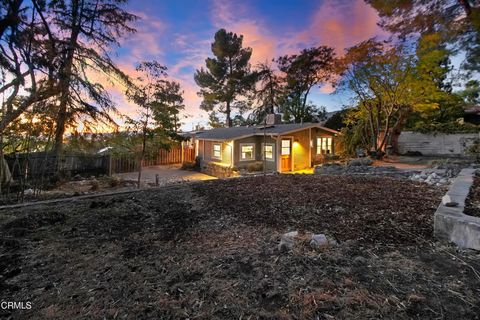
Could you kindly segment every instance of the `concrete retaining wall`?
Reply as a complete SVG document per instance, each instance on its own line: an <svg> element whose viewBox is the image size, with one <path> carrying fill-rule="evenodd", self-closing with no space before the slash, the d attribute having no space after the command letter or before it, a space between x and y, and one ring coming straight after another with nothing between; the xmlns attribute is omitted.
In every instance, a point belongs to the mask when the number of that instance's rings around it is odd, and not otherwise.
<svg viewBox="0 0 480 320"><path fill-rule="evenodd" d="M475 169L463 169L454 181L447 194L452 202L459 203L454 207L447 207L443 201L438 208L434 216L434 233L437 238L455 243L462 248L480 250L480 218L466 215L463 213L465 205L465 201L468 196L471 187L473 183L473 178L475 173Z"/></svg>
<svg viewBox="0 0 480 320"><path fill-rule="evenodd" d="M400 133L398 144L400 154L404 154L408 152L419 152L423 155L430 156L463 156L467 155L466 150L473 144L476 139L480 139L480 133L462 134L425 134L408 131Z"/></svg>

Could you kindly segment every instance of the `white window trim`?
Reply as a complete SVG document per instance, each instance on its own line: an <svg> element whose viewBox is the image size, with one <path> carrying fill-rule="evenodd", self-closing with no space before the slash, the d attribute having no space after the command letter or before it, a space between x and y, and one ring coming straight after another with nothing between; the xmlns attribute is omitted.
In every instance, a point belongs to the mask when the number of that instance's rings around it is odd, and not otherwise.
<svg viewBox="0 0 480 320"><path fill-rule="evenodd" d="M270 159L265 157L265 159L266 161L275 162L275 154L276 156L275 149L275 143L262 143L262 161L264 156L265 155L263 155L265 151L265 146L272 146L272 158Z"/></svg>
<svg viewBox="0 0 480 320"><path fill-rule="evenodd" d="M240 143L239 146L239 161L254 161L256 157L255 156L255 143ZM245 146L251 146L253 147L252 154L253 157L248 159L243 159L242 156L242 147Z"/></svg>
<svg viewBox="0 0 480 320"><path fill-rule="evenodd" d="M212 159L222 160L222 143L212 143ZM219 145L220 147L220 157L216 157L215 154L215 145Z"/></svg>
<svg viewBox="0 0 480 320"><path fill-rule="evenodd" d="M316 155L323 155L321 154L328 155L332 155L334 154L333 149L334 148L333 146L334 140L333 142L333 137L327 136L316 137ZM323 139L330 139L330 153L323 153L323 151L327 151L328 149L328 142L327 145L327 149L324 149L323 144ZM319 143L320 140L320 145Z"/></svg>

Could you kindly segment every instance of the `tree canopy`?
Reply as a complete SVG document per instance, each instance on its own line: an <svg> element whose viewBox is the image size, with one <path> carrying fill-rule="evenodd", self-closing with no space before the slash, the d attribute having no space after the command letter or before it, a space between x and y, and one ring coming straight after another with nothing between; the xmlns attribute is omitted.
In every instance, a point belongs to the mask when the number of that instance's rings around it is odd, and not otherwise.
<svg viewBox="0 0 480 320"><path fill-rule="evenodd" d="M252 91L256 80L256 74L252 72L249 63L252 52L252 48L243 48L243 36L228 32L224 29L220 29L215 34L211 49L214 57L205 59L206 69L202 68L195 73L194 80L201 89L198 94L203 98L200 108L208 112L216 110L221 113L225 114L227 126L232 126L232 119L231 114L233 108L240 107L234 103L237 98L247 94Z"/></svg>

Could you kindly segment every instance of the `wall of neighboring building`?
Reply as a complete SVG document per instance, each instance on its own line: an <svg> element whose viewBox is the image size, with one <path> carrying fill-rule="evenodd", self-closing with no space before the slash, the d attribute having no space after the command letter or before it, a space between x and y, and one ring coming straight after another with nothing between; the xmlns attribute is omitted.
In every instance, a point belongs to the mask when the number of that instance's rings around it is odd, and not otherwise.
<svg viewBox="0 0 480 320"><path fill-rule="evenodd" d="M234 141L234 166L238 168L246 169L249 164L254 163L259 161L263 161L262 149L262 145L264 142L264 136L252 136ZM240 145L249 143L254 144L255 155L255 159L246 161L240 159L240 151L241 153ZM265 140L267 144L273 144L274 150L273 149L274 157L274 161L266 160L266 169L269 171L276 171L276 140L268 136L267 136Z"/></svg>
<svg viewBox="0 0 480 320"><path fill-rule="evenodd" d="M423 155L430 156L463 156L468 155L467 152L468 148L478 139L480 139L480 133L462 134L424 134L415 132L405 131L400 134L398 141L399 154L405 154L409 152L419 152Z"/></svg>

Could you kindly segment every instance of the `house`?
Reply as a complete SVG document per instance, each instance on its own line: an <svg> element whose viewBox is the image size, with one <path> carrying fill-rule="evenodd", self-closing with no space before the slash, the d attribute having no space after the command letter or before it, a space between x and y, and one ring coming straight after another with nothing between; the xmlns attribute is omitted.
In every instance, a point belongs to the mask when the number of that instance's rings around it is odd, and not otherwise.
<svg viewBox="0 0 480 320"><path fill-rule="evenodd" d="M480 125L480 106L471 106L471 107L465 110L464 113L464 120L465 122L477 125Z"/></svg>
<svg viewBox="0 0 480 320"><path fill-rule="evenodd" d="M195 137L196 155L202 159L202 167L208 172L215 166L224 168L224 176L234 169L247 168L249 164L265 160L266 171L281 172L288 172L311 168L314 164L319 162L327 155L335 154L335 142L337 131L324 127L317 123L304 123L284 124L280 123L278 115L268 115L267 125L233 127L213 129L197 133Z"/></svg>

